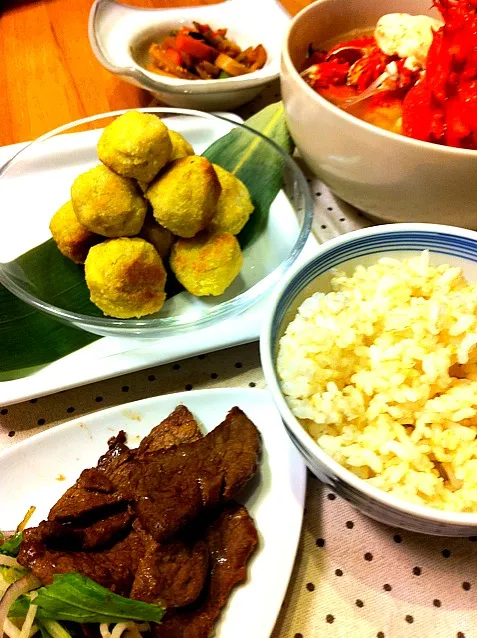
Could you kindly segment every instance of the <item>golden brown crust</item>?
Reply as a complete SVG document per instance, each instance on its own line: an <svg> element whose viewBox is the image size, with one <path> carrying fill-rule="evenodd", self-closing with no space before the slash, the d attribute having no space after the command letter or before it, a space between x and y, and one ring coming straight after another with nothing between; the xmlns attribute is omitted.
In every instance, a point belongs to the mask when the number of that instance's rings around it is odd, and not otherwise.
<svg viewBox="0 0 477 638"><path fill-rule="evenodd" d="M170 231L159 224L154 218L152 214L147 214L139 236L153 245L162 259L164 260L168 258L170 251L175 239L174 235Z"/></svg>
<svg viewBox="0 0 477 638"><path fill-rule="evenodd" d="M172 145L172 149L171 156L169 161L173 161L177 159L180 159L185 157L194 155L194 149L184 137L180 134L175 131L169 129L169 135Z"/></svg>
<svg viewBox="0 0 477 638"><path fill-rule="evenodd" d="M154 216L159 223L170 230L173 234L183 237L189 238L206 228L215 213L217 203L221 189L216 173L211 163L205 157L193 155L183 158L170 163L149 186L145 195L152 205Z"/></svg>
<svg viewBox="0 0 477 638"><path fill-rule="evenodd" d="M166 272L160 257L151 244L140 238L118 238L101 243L91 249L85 263L85 275L92 301L107 315L120 318L139 317L159 311L165 300L165 290Z"/></svg>
<svg viewBox="0 0 477 638"><path fill-rule="evenodd" d="M192 294L196 296L212 295L216 296L222 294L240 272L244 260L237 239L231 233L210 233L204 232L191 239L179 239L174 245L171 252L170 263L172 270L182 285Z"/></svg>
<svg viewBox="0 0 477 638"><path fill-rule="evenodd" d="M139 193L135 183L130 179L118 175L105 166L99 165L76 177L71 189L71 200L76 215L80 223L92 232L111 238L123 236L133 236L138 234L143 224L147 209L147 204Z"/></svg>
<svg viewBox="0 0 477 638"><path fill-rule="evenodd" d="M49 226L53 238L62 254L76 263L83 264L91 247L92 246L102 240L103 238L93 233L83 226L78 220L74 211L71 201L67 201L53 216Z"/></svg>
<svg viewBox="0 0 477 638"><path fill-rule="evenodd" d="M99 140L97 148L99 159L106 165L118 174L144 182L150 182L171 158L172 144L167 127L156 115L132 110L127 112L120 116L105 128Z"/></svg>
<svg viewBox="0 0 477 638"><path fill-rule="evenodd" d="M221 193L217 203L216 212L209 225L209 229L216 232L228 232L234 235L238 234L245 225L254 209L248 190L244 183L231 173L218 165L214 164L213 165L221 185Z"/></svg>

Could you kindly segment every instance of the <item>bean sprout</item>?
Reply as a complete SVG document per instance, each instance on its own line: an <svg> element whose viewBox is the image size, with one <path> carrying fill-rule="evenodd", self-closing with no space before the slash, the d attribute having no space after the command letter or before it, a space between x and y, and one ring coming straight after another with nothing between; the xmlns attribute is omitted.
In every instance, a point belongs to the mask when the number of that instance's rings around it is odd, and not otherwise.
<svg viewBox="0 0 477 638"><path fill-rule="evenodd" d="M127 631L128 638L141 638L141 632L146 632L150 630L150 626L147 622L139 624L135 622L122 622L115 625L112 632L109 632L109 628L107 624L104 623L100 625L100 631L103 638L120 638L123 633Z"/></svg>
<svg viewBox="0 0 477 638"><path fill-rule="evenodd" d="M14 557L9 556L0 554L0 565L8 567L13 567L17 569L23 569L23 568Z"/></svg>
<svg viewBox="0 0 477 638"><path fill-rule="evenodd" d="M20 630L15 626L11 620L7 618L4 622L3 630L6 635L10 638L19 638L20 636Z"/></svg>
<svg viewBox="0 0 477 638"><path fill-rule="evenodd" d="M20 633L19 638L28 638L34 621L38 606L33 604L30 604L26 617L21 629Z"/></svg>
<svg viewBox="0 0 477 638"><path fill-rule="evenodd" d="M106 623L101 623L100 626L100 631L102 638L111 638L111 634L109 630L109 625Z"/></svg>

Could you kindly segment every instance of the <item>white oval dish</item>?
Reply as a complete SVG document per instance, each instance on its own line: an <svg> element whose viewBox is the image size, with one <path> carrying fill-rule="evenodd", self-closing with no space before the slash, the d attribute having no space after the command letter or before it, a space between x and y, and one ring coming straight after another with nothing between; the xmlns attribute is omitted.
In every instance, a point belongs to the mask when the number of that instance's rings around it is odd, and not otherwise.
<svg viewBox="0 0 477 638"><path fill-rule="evenodd" d="M266 85L279 76L280 52L283 37L289 22L289 17L277 0L229 0L217 5L171 9L146 9L123 5L113 0L96 0L91 9L89 20L89 37L91 46L98 61L107 69L132 84L148 90L160 101L170 106L208 110L233 108L252 100ZM213 28L227 28L229 36L243 48L252 45L263 44L267 52L268 60L263 68L247 75L217 80L185 80L158 75L148 71L136 61L137 52L144 43L152 41L153 35L165 35L179 25L192 25L193 21L209 23Z"/></svg>
<svg viewBox="0 0 477 638"><path fill-rule="evenodd" d="M35 436L9 449L1 455L0 493L2 497L0 516L0 529L14 529L31 504L37 508L30 524L35 525L46 517L50 508L85 468L94 465L107 448L107 440L122 429L127 433L129 446L135 447L146 434L181 403L187 406L200 424L203 432L208 432L220 423L233 406L238 406L250 417L261 433L263 450L259 474L243 491L239 499L248 509L256 524L259 535L259 545L249 564L247 582L234 590L217 626L216 638L266 638L272 632L290 577L301 529L306 485L306 471L299 455L289 441L278 413L266 391L235 388L186 392L156 397L112 408L74 420ZM57 480L60 475L66 479Z"/></svg>

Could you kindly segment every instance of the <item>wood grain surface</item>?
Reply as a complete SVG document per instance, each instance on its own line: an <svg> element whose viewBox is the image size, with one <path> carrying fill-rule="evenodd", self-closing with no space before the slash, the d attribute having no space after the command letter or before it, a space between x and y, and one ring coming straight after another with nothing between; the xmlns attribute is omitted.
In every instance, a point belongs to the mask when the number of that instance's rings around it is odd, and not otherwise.
<svg viewBox="0 0 477 638"><path fill-rule="evenodd" d="M32 139L58 126L85 116L122 108L148 106L152 98L149 93L126 83L105 70L95 58L90 48L87 32L87 22L92 0L2 0L0 4L0 146ZM170 8L180 6L203 4L215 4L218 0L128 0L127 4L146 7ZM292 15L308 4L311 0L283 0L283 5Z"/></svg>

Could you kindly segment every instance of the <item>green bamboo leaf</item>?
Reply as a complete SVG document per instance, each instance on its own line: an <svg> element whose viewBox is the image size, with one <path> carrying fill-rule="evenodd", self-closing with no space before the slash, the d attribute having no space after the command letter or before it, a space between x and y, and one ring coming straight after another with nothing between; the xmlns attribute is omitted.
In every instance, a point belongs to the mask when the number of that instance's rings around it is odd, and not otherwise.
<svg viewBox="0 0 477 638"><path fill-rule="evenodd" d="M270 207L282 185L283 165L276 152L265 139L245 134L241 129L237 128L211 145L204 153L208 159L234 174L246 184L251 196L255 211L238 237L243 249L265 228ZM293 144L286 125L283 103L279 102L268 106L246 121L246 125L270 139L287 153L292 153ZM260 174L257 176L257 166L260 166Z"/></svg>
<svg viewBox="0 0 477 638"><path fill-rule="evenodd" d="M30 306L19 299L2 286L0 286L0 381L5 381L23 377L34 372L44 365L56 360L89 344L100 337L58 322Z"/></svg>
<svg viewBox="0 0 477 638"><path fill-rule="evenodd" d="M23 302L0 284L0 382L23 377L54 361L87 345L100 337L61 323ZM210 146L203 154L211 161L232 172L247 185L256 210L238 237L243 248L259 234L266 223L270 206L282 186L282 174L283 164L277 155L265 141L236 128ZM32 282L32 286L43 292L45 300L68 310L102 317L101 311L89 301L89 292L84 280L83 268L66 259L57 249L53 240L48 240L15 260L23 274ZM283 105L279 102L265 108L246 122L247 126L260 132L276 143L286 152L292 152L292 143L286 126ZM169 276L166 291L169 297L181 290L174 277ZM256 169L258 162L261 168L259 175Z"/></svg>

